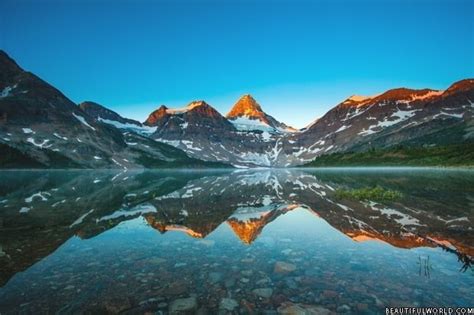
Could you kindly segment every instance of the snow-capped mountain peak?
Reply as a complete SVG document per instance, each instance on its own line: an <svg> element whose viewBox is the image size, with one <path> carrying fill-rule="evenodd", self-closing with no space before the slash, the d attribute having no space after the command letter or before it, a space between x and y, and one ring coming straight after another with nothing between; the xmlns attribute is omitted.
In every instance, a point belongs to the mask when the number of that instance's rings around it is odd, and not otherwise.
<svg viewBox="0 0 474 315"><path fill-rule="evenodd" d="M267 121L266 115L263 111L261 107L256 101L250 94L247 94L242 96L232 108L226 117L229 119L235 119L239 117L245 117L251 119L256 119L268 124L268 119Z"/></svg>
<svg viewBox="0 0 474 315"><path fill-rule="evenodd" d="M280 122L263 111L260 105L249 93L241 97L226 116L227 119L234 124L237 129L247 131L258 130L282 133L297 131L295 129Z"/></svg>
<svg viewBox="0 0 474 315"><path fill-rule="evenodd" d="M190 103L185 107L183 108L173 109L167 108L165 105L164 107L166 111L166 113L171 115L176 114L182 114L186 112L190 111L200 106L207 105L207 104L205 101L201 100L199 101L194 101Z"/></svg>

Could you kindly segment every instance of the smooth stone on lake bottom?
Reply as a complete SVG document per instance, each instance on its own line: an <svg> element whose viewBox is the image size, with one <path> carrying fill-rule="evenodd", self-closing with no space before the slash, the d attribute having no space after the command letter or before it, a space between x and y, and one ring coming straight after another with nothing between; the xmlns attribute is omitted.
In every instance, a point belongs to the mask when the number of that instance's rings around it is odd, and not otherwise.
<svg viewBox="0 0 474 315"><path fill-rule="evenodd" d="M280 261L279 261L275 263L274 268L274 272L277 273L290 273L296 270L296 265L293 264Z"/></svg>
<svg viewBox="0 0 474 315"><path fill-rule="evenodd" d="M236 300L228 298L223 298L220 303L220 304L219 308L222 309L229 311L233 311L235 308L239 306L239 304Z"/></svg>
<svg viewBox="0 0 474 315"><path fill-rule="evenodd" d="M169 309L171 314L176 314L180 312L192 311L196 309L197 307L197 299L195 297L191 297L187 298L183 298L172 301Z"/></svg>
<svg viewBox="0 0 474 315"><path fill-rule="evenodd" d="M176 268L183 267L187 265L187 263L177 263L173 266Z"/></svg>
<svg viewBox="0 0 474 315"><path fill-rule="evenodd" d="M218 272L210 272L209 275L209 281L212 283L216 283L220 281L221 281L223 274Z"/></svg>
<svg viewBox="0 0 474 315"><path fill-rule="evenodd" d="M254 294L260 297L266 298L270 298L271 297L273 293L273 289L269 288L257 288L252 291Z"/></svg>
<svg viewBox="0 0 474 315"><path fill-rule="evenodd" d="M321 306L309 305L301 304L297 304L289 302L286 302L279 306L277 310L278 314L295 315L327 315L331 314L331 311Z"/></svg>
<svg viewBox="0 0 474 315"><path fill-rule="evenodd" d="M337 312L342 313L350 312L351 308L347 305L344 304L344 305L337 307Z"/></svg>

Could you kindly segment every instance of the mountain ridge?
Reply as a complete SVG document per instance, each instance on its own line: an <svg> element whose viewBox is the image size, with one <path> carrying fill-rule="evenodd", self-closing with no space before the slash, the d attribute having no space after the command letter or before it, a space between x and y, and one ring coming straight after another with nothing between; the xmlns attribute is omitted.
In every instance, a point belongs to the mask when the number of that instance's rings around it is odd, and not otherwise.
<svg viewBox="0 0 474 315"><path fill-rule="evenodd" d="M276 120L275 118L265 113L259 103L249 94L245 94L236 102L225 117L234 124L237 129L249 131L256 130L279 132L295 132L296 129Z"/></svg>
<svg viewBox="0 0 474 315"><path fill-rule="evenodd" d="M124 117L102 105L89 101L76 105L58 90L33 74L25 71L4 52L0 52L0 143L11 159L3 161L2 167L10 167L16 156L21 160L31 158L30 164L36 162L51 167L58 165L77 165L90 168L117 167L124 168L150 167L164 165L174 159L164 151L182 159L186 155L193 161L224 163L238 167L284 167L304 165L322 156L334 153L361 152L374 148L385 149L399 145L411 146L420 145L432 146L452 144L474 143L473 113L474 109L474 79L465 79L453 83L446 90L395 88L374 96L365 97L353 95L338 104L306 127L296 131L265 113L260 105L250 94L246 94L237 101L225 117L204 100L190 102L183 108L173 109L163 105L151 113L143 123ZM169 145L179 150L169 150Z"/></svg>
<svg viewBox="0 0 474 315"><path fill-rule="evenodd" d="M115 125L102 121L100 115L107 114L109 118L120 119L120 115L96 103L79 106L66 97L63 93L35 75L22 69L15 61L2 51L0 57L0 147L2 154L0 160L0 168L26 168L30 167L45 168L117 168L126 169L130 168L191 166L196 167L221 167L222 163L215 164L191 158L182 151L163 143L156 143L151 139L140 136L140 132L125 133ZM132 121L122 118L129 124Z"/></svg>

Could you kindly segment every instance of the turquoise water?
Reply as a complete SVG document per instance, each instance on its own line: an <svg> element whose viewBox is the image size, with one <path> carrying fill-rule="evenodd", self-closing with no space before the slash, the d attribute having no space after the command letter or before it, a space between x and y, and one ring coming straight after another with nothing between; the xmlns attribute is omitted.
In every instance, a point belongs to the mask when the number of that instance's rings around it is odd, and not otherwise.
<svg viewBox="0 0 474 315"><path fill-rule="evenodd" d="M389 306L472 306L474 302L474 273L470 265L474 251L474 172L462 171L406 169L365 169L361 170L152 171L118 173L110 171L42 171L2 172L0 183L0 264L1 268L0 313L68 313L99 312L139 314L150 312L170 313L182 309L190 313L276 313L295 307L342 313L379 313ZM399 192L401 197L392 201L348 199L340 197L337 192L377 186Z"/></svg>

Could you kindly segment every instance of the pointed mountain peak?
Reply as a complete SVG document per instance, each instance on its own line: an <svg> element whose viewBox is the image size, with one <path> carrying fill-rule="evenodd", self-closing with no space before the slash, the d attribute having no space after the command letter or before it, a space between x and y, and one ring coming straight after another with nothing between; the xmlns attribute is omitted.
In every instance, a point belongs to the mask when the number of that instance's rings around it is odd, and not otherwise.
<svg viewBox="0 0 474 315"><path fill-rule="evenodd" d="M143 124L149 126L154 126L158 120L168 115L167 110L168 112L168 107L164 106L166 105L161 105L160 107L151 113Z"/></svg>
<svg viewBox="0 0 474 315"><path fill-rule="evenodd" d="M265 115L261 107L253 97L249 94L244 94L235 104L227 115L226 117L229 119L235 119L239 117L247 117L253 119L259 119Z"/></svg>
<svg viewBox="0 0 474 315"><path fill-rule="evenodd" d="M166 113L171 115L176 114L182 114L193 110L198 107L204 106L205 107L209 106L205 101L201 100L197 101L193 101L183 108L174 109L168 108L166 108Z"/></svg>
<svg viewBox="0 0 474 315"><path fill-rule="evenodd" d="M256 100L249 94L245 94L238 100L226 116L226 118L230 120L238 130L251 131L255 130L277 132L293 132L297 130L278 121L274 118L264 112Z"/></svg>
<svg viewBox="0 0 474 315"><path fill-rule="evenodd" d="M15 76L25 71L3 50L0 50L0 87L7 83Z"/></svg>
<svg viewBox="0 0 474 315"><path fill-rule="evenodd" d="M249 102L253 104L256 104L258 106L257 102L256 101L251 94L245 94L238 100L240 101L244 101Z"/></svg>
<svg viewBox="0 0 474 315"><path fill-rule="evenodd" d="M24 70L16 63L14 59L13 59L4 51L0 49L0 65L2 68L7 67L13 70L22 71Z"/></svg>
<svg viewBox="0 0 474 315"><path fill-rule="evenodd" d="M208 104L203 100L195 100L197 101L193 101L189 104L188 104L186 108L188 108L190 110L200 106L211 106Z"/></svg>
<svg viewBox="0 0 474 315"><path fill-rule="evenodd" d="M199 121L206 120L209 125L220 126L226 128L232 128L232 125L214 108L203 100L191 101L187 106L180 108L169 108L163 105L158 109L151 113L144 124L148 126L158 126L166 124L167 121L177 122L169 125L170 126L179 125L184 122L189 122L196 127L200 125ZM184 125L188 127L188 124Z"/></svg>

